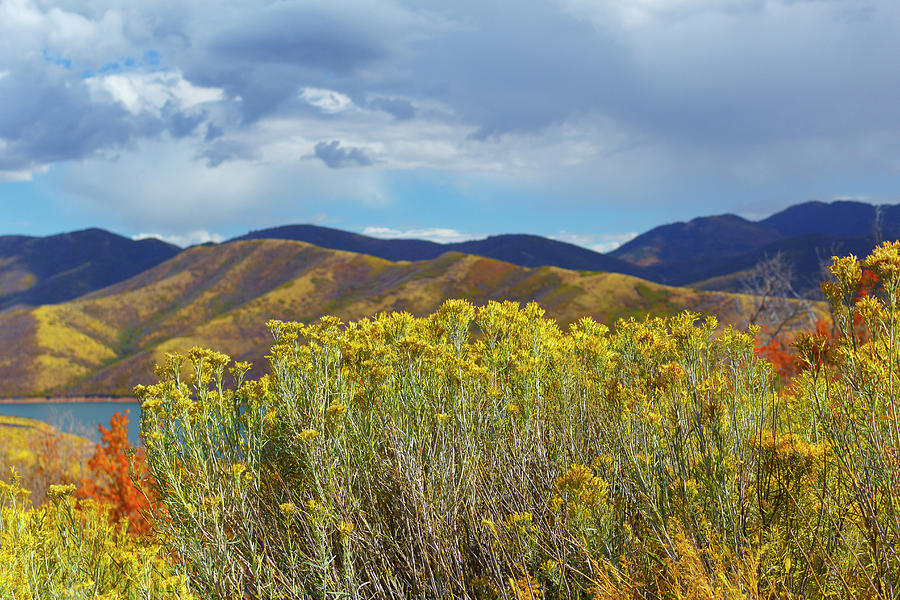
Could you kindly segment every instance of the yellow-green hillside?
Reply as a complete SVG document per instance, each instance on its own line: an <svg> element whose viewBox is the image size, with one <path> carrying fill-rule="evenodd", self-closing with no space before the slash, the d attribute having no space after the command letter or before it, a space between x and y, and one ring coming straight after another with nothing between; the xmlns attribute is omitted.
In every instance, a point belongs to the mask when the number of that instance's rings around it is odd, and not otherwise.
<svg viewBox="0 0 900 600"><path fill-rule="evenodd" d="M79 482L87 474L85 470L86 459L91 453L95 444L87 439L77 435L59 432L49 424L37 420L19 417L0 415L0 473L5 479L11 466L23 477L23 482L32 493L32 499L35 504L43 503L45 490L52 484L71 482Z"/></svg>
<svg viewBox="0 0 900 600"><path fill-rule="evenodd" d="M212 347L261 365L263 353L271 342L264 324L271 319L310 321L328 313L351 321L380 311L406 310L420 316L433 311L447 298L465 298L477 304L492 300L536 301L564 325L586 315L610 324L621 317L674 313L686 308L715 314L724 322L741 322L753 301L738 295L663 286L624 275L573 271L550 267L530 269L482 257L450 252L430 261L394 262L359 254L323 249L300 242L260 240L193 248L129 280L67 303L0 312L0 395L109 393L128 394L133 385L152 379L152 367L166 351L183 350L195 345Z"/></svg>

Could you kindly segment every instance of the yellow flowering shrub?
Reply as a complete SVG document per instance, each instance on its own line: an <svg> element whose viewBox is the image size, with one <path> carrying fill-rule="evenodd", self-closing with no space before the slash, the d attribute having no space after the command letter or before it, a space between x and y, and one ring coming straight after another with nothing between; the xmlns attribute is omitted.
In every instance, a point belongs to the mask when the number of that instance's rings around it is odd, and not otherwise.
<svg viewBox="0 0 900 600"><path fill-rule="evenodd" d="M110 523L107 509L92 501L76 502L72 495L75 485L51 485L47 495L51 501L32 509L27 493L21 487L14 471L9 483L0 481L0 600L55 600L136 599L186 600L196 598L189 592L186 579L178 574L159 548L146 540L138 540Z"/></svg>
<svg viewBox="0 0 900 600"><path fill-rule="evenodd" d="M350 324L328 317L315 324L270 322L269 374L255 381L243 380L250 367L205 349L167 357L156 384L135 389L143 404L142 426L155 495L162 502L154 524L191 591L204 598L565 598L900 598L900 436L895 393L900 383L897 308L900 303L900 244L886 244L864 261L836 258L823 291L832 302L839 336L826 358L815 336L800 337L797 346L806 368L790 388L778 389L769 364L754 354L755 331L736 331L694 313L618 322L613 329L585 318L564 331L537 306L495 301L479 307L451 299L432 315L382 314ZM864 299L856 294L863 267L878 275L879 285Z"/></svg>

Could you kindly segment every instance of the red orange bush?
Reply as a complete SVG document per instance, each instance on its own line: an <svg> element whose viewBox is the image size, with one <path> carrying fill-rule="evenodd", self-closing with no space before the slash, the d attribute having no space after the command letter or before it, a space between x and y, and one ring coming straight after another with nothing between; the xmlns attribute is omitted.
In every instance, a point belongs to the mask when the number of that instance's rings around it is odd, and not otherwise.
<svg viewBox="0 0 900 600"><path fill-rule="evenodd" d="M763 358L772 364L774 371L784 385L789 385L802 369L798 360L797 343L802 338L815 338L819 364L828 360L832 349L836 347L840 334L822 319L818 319L813 331L783 332L770 338L767 342L756 347L755 352L757 356ZM871 271L864 268L852 302L854 306L859 300L869 296L871 292L877 288L880 279ZM856 311L853 321L853 332L859 343L865 342L869 337L865 327L863 316ZM764 327L761 333L767 334Z"/></svg>
<svg viewBox="0 0 900 600"><path fill-rule="evenodd" d="M93 498L109 506L111 520L117 522L124 518L128 519L129 531L136 534L144 534L149 532L151 527L144 514L149 507L148 497L135 481L142 482L147 476L146 460L143 450L133 448L127 437L129 418L127 409L124 414L117 411L111 418L109 429L101 424L98 428L102 435L102 444L97 444L94 454L87 463L94 477L83 479L81 488L78 493L82 498Z"/></svg>

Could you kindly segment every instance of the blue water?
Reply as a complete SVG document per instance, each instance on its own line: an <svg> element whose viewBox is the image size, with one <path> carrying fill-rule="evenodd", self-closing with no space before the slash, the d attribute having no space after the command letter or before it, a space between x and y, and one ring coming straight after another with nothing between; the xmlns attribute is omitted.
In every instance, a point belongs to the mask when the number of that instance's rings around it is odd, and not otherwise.
<svg viewBox="0 0 900 600"><path fill-rule="evenodd" d="M97 442L102 439L97 425L102 424L108 428L110 419L116 412L123 412L129 408L129 426L128 437L133 446L140 445L140 405L137 401L115 402L81 401L83 402L47 402L20 404L8 404L0 403L0 415L15 416L36 419L50 424L60 431L77 434Z"/></svg>

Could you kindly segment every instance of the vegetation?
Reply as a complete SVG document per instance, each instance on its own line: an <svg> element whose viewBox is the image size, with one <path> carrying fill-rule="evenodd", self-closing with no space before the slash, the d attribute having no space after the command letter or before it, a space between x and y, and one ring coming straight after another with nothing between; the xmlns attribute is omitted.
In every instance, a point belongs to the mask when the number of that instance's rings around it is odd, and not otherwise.
<svg viewBox="0 0 900 600"><path fill-rule="evenodd" d="M150 493L159 502L152 508L154 568L139 575L101 579L96 570L105 559L88 549L72 554L70 541L95 530L95 513L52 491L57 501L30 513L15 502L17 486L8 487L0 532L13 530L25 514L43 526L32 535L39 553L18 552L0 577L21 577L38 570L67 591L79 585L72 562L93 581L133 582L121 589L109 584L91 593L149 594L147 585L173 584L164 594L193 594L200 598L496 598L512 599L719 598L900 598L900 426L896 394L900 375L900 246L899 242L880 246L867 259L835 258L824 292L833 308L834 333L810 332L796 340L800 370L789 386L779 386L771 365L755 351L755 330L720 329L715 319L691 313L619 322L613 331L587 317L564 330L535 304L446 302L427 318L396 311L346 324L331 316L311 325L270 321L269 375L247 379L250 365L202 348L167 355L155 385L139 386ZM31 579L32 597L51 597ZM110 572L123 573L124 558Z"/></svg>
<svg viewBox="0 0 900 600"><path fill-rule="evenodd" d="M52 484L65 484L77 482L89 475L84 467L85 462L90 455L91 443L78 435L63 433L51 426L38 420L9 416L0 416L0 473L6 473L11 468L15 468L33 498L44 498L46 492Z"/></svg>
<svg viewBox="0 0 900 600"><path fill-rule="evenodd" d="M20 487L18 478L14 472L10 483L0 482L0 598L15 600L49 599L58 600L119 599L126 600L186 600L193 597L183 576L176 574L175 563L160 552L159 546L133 537L110 524L106 508L93 501L77 502L71 497L75 485L52 485L48 491L49 501L39 508L32 508L27 500L28 492Z"/></svg>
<svg viewBox="0 0 900 600"><path fill-rule="evenodd" d="M79 497L96 499L109 509L109 517L112 522L122 524L124 528L138 535L150 533L150 525L145 516L152 501L139 486L146 482L147 472L145 457L143 450L133 448L128 441L128 409L123 413L116 412L110 420L110 427L98 426L102 439L102 444L97 444L93 455L87 463L91 475L82 479L82 485L78 492Z"/></svg>
<svg viewBox="0 0 900 600"><path fill-rule="evenodd" d="M383 311L406 310L420 317L435 311L445 298L465 298L477 304L499 299L521 302L539 301L552 317L566 325L585 315L610 325L619 317L641 317L659 310L675 311L687 308L717 315L723 323L740 321L748 312L741 296L661 286L624 275L597 272L587 276L554 267L528 269L492 259L451 253L430 261L398 263L363 255L323 249L299 242L262 240L188 249L163 264L132 279L70 302L30 309L12 309L0 312L0 396L92 394L126 395L137 383L146 383L146 376L167 352L185 352L194 346L212 347L258 365L252 376L263 375L264 356L271 341L264 324L272 318L309 322L329 314L351 321Z"/></svg>

